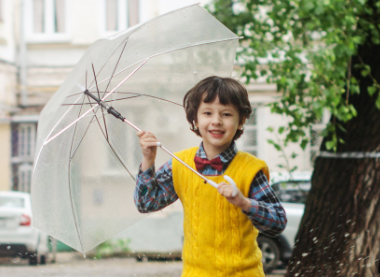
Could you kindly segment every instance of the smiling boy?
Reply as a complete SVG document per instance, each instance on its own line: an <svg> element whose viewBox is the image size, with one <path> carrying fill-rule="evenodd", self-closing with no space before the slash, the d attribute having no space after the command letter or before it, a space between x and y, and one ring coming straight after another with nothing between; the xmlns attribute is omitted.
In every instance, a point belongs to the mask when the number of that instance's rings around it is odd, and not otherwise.
<svg viewBox="0 0 380 277"><path fill-rule="evenodd" d="M259 231L271 236L277 235L283 231L287 221L284 209L268 183L269 175L266 163L247 153L237 151L234 140L238 139L243 133L243 125L252 112L246 89L234 79L213 76L200 81L184 96L184 103L187 119L191 125L191 130L203 138L200 146L184 150L176 154L181 159L202 174L219 184L217 191L174 159L170 160L156 172L154 168L158 139L150 132L139 132L140 143L143 154L143 159L138 177L135 193L135 203L140 212L147 212L160 210L180 198L184 209L184 221L183 276L264 276L260 252L256 240ZM239 189L236 196L232 196L232 186L224 182L223 175L228 175L235 181Z"/></svg>

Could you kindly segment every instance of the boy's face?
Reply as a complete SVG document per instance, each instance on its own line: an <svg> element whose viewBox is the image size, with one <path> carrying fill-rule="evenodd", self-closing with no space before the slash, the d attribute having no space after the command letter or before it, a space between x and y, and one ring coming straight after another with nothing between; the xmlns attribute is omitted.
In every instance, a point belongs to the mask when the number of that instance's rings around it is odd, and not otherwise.
<svg viewBox="0 0 380 277"><path fill-rule="evenodd" d="M225 105L221 104L218 97L213 102L207 103L203 102L204 96L203 98L197 112L197 120L196 125L203 139L203 145L208 158L211 159L218 155L229 147L238 129L242 128L243 124L239 124L239 114L238 110L234 105L230 104Z"/></svg>

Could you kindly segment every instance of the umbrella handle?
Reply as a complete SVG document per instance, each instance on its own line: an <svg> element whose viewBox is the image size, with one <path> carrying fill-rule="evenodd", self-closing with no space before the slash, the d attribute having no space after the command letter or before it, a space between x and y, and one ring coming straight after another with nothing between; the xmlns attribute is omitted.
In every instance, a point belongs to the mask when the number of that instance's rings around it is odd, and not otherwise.
<svg viewBox="0 0 380 277"><path fill-rule="evenodd" d="M238 192L238 188L237 188L236 184L232 178L226 175L223 176L224 178L232 187L233 188L232 197L235 197L236 196Z"/></svg>
<svg viewBox="0 0 380 277"><path fill-rule="evenodd" d="M232 178L226 175L223 176L224 178L232 187L233 188L232 197L234 197L236 196L238 192L238 188L237 188L236 184ZM206 182L216 188L218 188L219 185L215 182L211 180L207 179L207 181Z"/></svg>

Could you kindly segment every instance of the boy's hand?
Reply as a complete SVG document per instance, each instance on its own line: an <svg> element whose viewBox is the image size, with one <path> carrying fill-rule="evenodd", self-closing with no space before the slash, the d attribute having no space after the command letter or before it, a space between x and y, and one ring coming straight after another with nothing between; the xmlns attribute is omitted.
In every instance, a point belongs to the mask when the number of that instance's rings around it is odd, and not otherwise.
<svg viewBox="0 0 380 277"><path fill-rule="evenodd" d="M142 151L144 157L141 165L141 169L142 171L146 171L148 169L154 164L156 156L157 150L157 142L159 142L155 136L152 133L143 131L140 131L136 133L139 138L140 144Z"/></svg>
<svg viewBox="0 0 380 277"><path fill-rule="evenodd" d="M239 189L237 195L234 197L232 196L233 190L232 186L224 182L220 183L217 189L219 193L223 196L232 204L238 207L247 212L248 212L251 206L251 204L250 200L243 195Z"/></svg>

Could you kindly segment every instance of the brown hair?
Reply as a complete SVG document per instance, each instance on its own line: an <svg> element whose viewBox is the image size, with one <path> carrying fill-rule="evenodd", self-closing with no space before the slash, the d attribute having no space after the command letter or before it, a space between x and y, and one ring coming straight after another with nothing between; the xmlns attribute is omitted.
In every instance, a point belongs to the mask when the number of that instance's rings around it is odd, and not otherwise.
<svg viewBox="0 0 380 277"><path fill-rule="evenodd" d="M213 102L218 97L221 104L225 105L230 104L234 105L239 110L239 124L242 124L250 115L253 112L249 100L247 91L241 83L231 78L224 78L215 76L211 76L200 81L185 94L183 101L183 105L185 109L187 119L191 126L191 130L199 136L201 136L199 131L195 126L195 122L197 122L197 112L204 94L205 96L203 101L207 103ZM243 134L243 130L238 129L233 139L236 140Z"/></svg>

